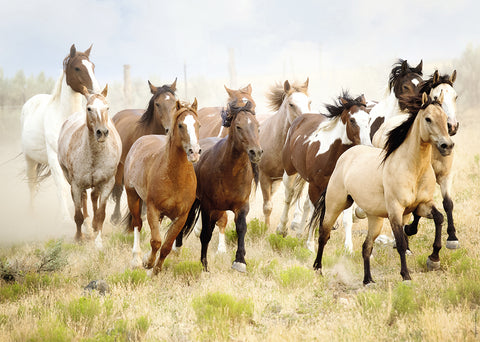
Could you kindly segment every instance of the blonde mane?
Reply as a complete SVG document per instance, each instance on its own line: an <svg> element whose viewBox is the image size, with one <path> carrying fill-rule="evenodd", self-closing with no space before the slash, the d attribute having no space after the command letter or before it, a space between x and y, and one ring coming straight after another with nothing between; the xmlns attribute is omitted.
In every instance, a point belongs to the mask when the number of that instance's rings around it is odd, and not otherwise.
<svg viewBox="0 0 480 342"><path fill-rule="evenodd" d="M59 99L61 93L62 85L65 73L62 69L62 71L60 77L58 78L56 82L52 93L51 96L50 102L54 102L58 99Z"/></svg>
<svg viewBox="0 0 480 342"><path fill-rule="evenodd" d="M284 91L284 87L281 83L277 83L271 87L269 92L266 96L269 103L269 106L272 110L277 111L279 110L285 98L289 96L295 92L303 92L308 96L307 92L308 88L303 86L296 83L291 84L291 89L287 92Z"/></svg>

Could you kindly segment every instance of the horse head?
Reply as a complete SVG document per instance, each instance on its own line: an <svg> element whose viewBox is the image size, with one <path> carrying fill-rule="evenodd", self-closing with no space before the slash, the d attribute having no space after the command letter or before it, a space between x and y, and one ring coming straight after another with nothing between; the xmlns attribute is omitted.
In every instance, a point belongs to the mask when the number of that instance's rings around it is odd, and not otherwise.
<svg viewBox="0 0 480 342"><path fill-rule="evenodd" d="M235 100L228 104L227 113L228 111L229 121L227 118L227 123L230 128L229 134L233 142L234 148L239 151L245 151L252 163L258 163L261 159L263 151L259 143L259 124L255 116L255 113L252 108L254 106L249 101L243 106L237 106Z"/></svg>
<svg viewBox="0 0 480 342"><path fill-rule="evenodd" d="M87 100L86 111L86 124L88 129L95 137L97 141L101 143L105 141L109 134L108 123L109 118L108 113L109 107L106 99L108 88L107 84L100 94L90 94L85 86L83 89L83 93Z"/></svg>
<svg viewBox="0 0 480 342"><path fill-rule="evenodd" d="M70 53L64 60L63 65L66 78L66 83L76 92L83 93L83 86L91 93L96 93L100 92L100 88L94 73L95 66L89 59L92 46L90 46L85 52L78 52L73 44L70 49Z"/></svg>
<svg viewBox="0 0 480 342"><path fill-rule="evenodd" d="M177 78L175 81L170 85L164 85L160 87L155 87L149 80L148 82L152 97L150 100L146 113L145 119L150 125L154 120L157 125L162 126L167 134L172 124L172 118L176 110L176 97L175 95Z"/></svg>
<svg viewBox="0 0 480 342"><path fill-rule="evenodd" d="M200 125L198 120L197 109L197 100L196 97L191 105L183 104L177 100L175 103L175 113L172 122L174 123L169 134L176 142L176 144L181 145L187 155L188 160L193 163L198 161L200 157L201 151L198 138Z"/></svg>
<svg viewBox="0 0 480 342"><path fill-rule="evenodd" d="M299 116L305 113L310 113L310 109L311 101L308 94L308 90L309 78L301 85L295 84L291 84L287 79L282 86L278 84L271 88L270 92L267 96L269 100L271 108L277 111L286 113L287 119L290 124Z"/></svg>
<svg viewBox="0 0 480 342"><path fill-rule="evenodd" d="M389 79L389 90L394 92L396 97L399 98L403 94L411 94L415 95L419 94L419 90L418 86L422 81L422 73L423 61L421 60L419 64L415 67L411 67L406 60L399 59L392 69Z"/></svg>
<svg viewBox="0 0 480 342"><path fill-rule="evenodd" d="M431 82L429 94L433 99L439 98L440 94L443 94L443 98L442 107L447 115L447 121L448 131L451 137L456 134L459 126L459 123L456 117L457 108L456 101L458 97L453 85L456 79L456 70L453 71L452 75L439 75L438 70L436 70L429 80L425 82Z"/></svg>
<svg viewBox="0 0 480 342"><path fill-rule="evenodd" d="M236 101L235 105L238 107L244 106L247 102L250 102L252 106L252 110L254 111L256 107L256 104L251 95L252 93L252 87L249 83L246 87L238 89L239 90L229 89L228 87L224 85L226 91L229 97L228 102L229 103L233 101Z"/></svg>

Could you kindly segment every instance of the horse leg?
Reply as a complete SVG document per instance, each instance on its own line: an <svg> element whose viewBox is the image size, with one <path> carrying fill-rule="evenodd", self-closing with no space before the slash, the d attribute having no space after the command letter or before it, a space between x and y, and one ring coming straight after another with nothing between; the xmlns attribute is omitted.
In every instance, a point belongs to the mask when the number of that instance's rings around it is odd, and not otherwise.
<svg viewBox="0 0 480 342"><path fill-rule="evenodd" d="M405 256L407 248L406 236L403 230L403 218L401 213L405 210L398 205L393 208L387 208L389 219L396 242L396 247L400 257L401 265L401 273L403 280L411 280L408 268L406 262L406 256Z"/></svg>
<svg viewBox="0 0 480 342"><path fill-rule="evenodd" d="M74 219L76 224L77 231L76 232L75 239L80 242L83 238L83 236L81 228L84 221L84 217L82 211L82 196L83 190L80 188L74 183L72 183L71 190L71 195L74 203L75 209Z"/></svg>
<svg viewBox="0 0 480 342"><path fill-rule="evenodd" d="M117 169L117 172L115 176L115 183L112 192L112 197L115 203L114 210L110 218L111 222L115 225L119 223L121 218L121 209L120 211L121 198L123 190L123 174L124 172L123 163L120 162Z"/></svg>
<svg viewBox="0 0 480 342"><path fill-rule="evenodd" d="M153 267L157 256L157 252L160 248L162 244L160 231L160 227L163 217L153 203L147 203L147 218L150 228L151 233L151 237L150 241L151 249L150 253L144 256L144 260L143 263L145 268L149 269ZM158 270L154 269L152 273L157 274Z"/></svg>
<svg viewBox="0 0 480 342"><path fill-rule="evenodd" d="M453 202L450 196L452 184L452 179L453 175L450 173L443 179L439 180L439 182L443 199L443 207L446 213L447 217L447 232L448 236L446 246L449 249L455 249L459 248L459 244L458 239L456 236L456 229L454 225L453 216Z"/></svg>
<svg viewBox="0 0 480 342"><path fill-rule="evenodd" d="M432 254L428 257L427 262L427 270L436 270L440 268L440 263L439 252L441 248L441 237L443 220L443 216L436 208L433 204L433 202L429 203L422 203L417 207L416 211L420 216L432 219L434 220L435 228L435 237L433 245L433 250Z"/></svg>
<svg viewBox="0 0 480 342"><path fill-rule="evenodd" d="M208 264L207 257L208 245L211 239L213 230L216 223L211 221L210 213L203 209L201 210L202 220L202 230L200 235L201 245L201 261L204 268L204 271L208 272Z"/></svg>
<svg viewBox="0 0 480 342"><path fill-rule="evenodd" d="M102 185L97 191L97 187L92 191L91 196L92 203L94 214L92 225L94 232L98 232L98 233L95 239L95 245L97 249L103 249L102 236L103 224L105 219L106 213L105 214L107 199L111 192L114 185L113 178L112 180ZM98 206L96 205L98 200Z"/></svg>
<svg viewBox="0 0 480 342"><path fill-rule="evenodd" d="M283 184L285 189L284 204L282 214L279 223L277 227L276 233L285 237L288 233L287 225L289 212L291 203L293 197L294 189L294 185L296 174L289 176L284 171L283 178Z"/></svg>
<svg viewBox="0 0 480 342"><path fill-rule="evenodd" d="M345 250L350 254L354 253L353 252L352 231L353 221L353 205L343 211L343 224L345 231L345 243L344 241Z"/></svg>
<svg viewBox="0 0 480 342"><path fill-rule="evenodd" d="M249 209L248 202L245 206L235 213L235 218L236 230L238 238L237 245L237 250L235 260L232 265L232 269L234 269L245 274L246 270L246 265L245 256L246 252L245 247L245 237L247 230L246 216L247 216Z"/></svg>
<svg viewBox="0 0 480 342"><path fill-rule="evenodd" d="M226 212L224 212L221 217L217 222L216 224L219 228L219 242L218 244L217 253L226 253L225 232L228 221L228 217Z"/></svg>
<svg viewBox="0 0 480 342"><path fill-rule="evenodd" d="M374 283L371 275L370 264L370 259L373 248L373 243L380 233L382 228L383 222L383 218L376 217L372 216L368 216L368 231L367 236L363 244L362 249L362 254L364 261L364 278L363 282L365 286L370 283ZM343 215L346 215L345 211Z"/></svg>
<svg viewBox="0 0 480 342"><path fill-rule="evenodd" d="M271 200L272 194L272 181L270 177L261 171L260 170L260 174L259 179L261 187L263 198L263 210L265 221L268 230L270 227L270 216L272 211L273 205Z"/></svg>
<svg viewBox="0 0 480 342"><path fill-rule="evenodd" d="M126 191L127 195L127 202L129 210L132 216L131 226L126 229L132 229L134 232L134 241L132 251L133 257L131 263L131 267L134 268L141 267L142 263L141 255L140 238L140 231L142 227L142 221L140 213L141 208L142 204L142 200L137 193L134 188L128 189L127 187Z"/></svg>
<svg viewBox="0 0 480 342"><path fill-rule="evenodd" d="M36 168L38 164L38 163L29 157L25 155L26 167L26 173L27 179L30 195L30 209L33 214L34 203L34 199L38 190L38 180Z"/></svg>

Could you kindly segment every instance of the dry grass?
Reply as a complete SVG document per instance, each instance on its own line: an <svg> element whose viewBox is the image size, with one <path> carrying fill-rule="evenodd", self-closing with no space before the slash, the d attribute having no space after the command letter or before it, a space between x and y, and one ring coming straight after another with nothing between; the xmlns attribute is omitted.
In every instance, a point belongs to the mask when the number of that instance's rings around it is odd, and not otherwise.
<svg viewBox="0 0 480 342"><path fill-rule="evenodd" d="M102 341L143 340L147 341L234 340L262 341L347 340L471 341L480 339L480 183L480 139L475 111L463 113L461 126L456 141L455 214L457 230L462 249L455 251L441 249L441 271L426 272L425 261L431 250L434 233L433 222L422 220L418 235L411 239L411 247L415 254L407 259L413 280L410 284L401 281L398 253L389 245L375 245L372 263L372 274L377 283L368 287L362 286L363 264L360 252L366 229L366 222L354 224L354 255L346 255L343 251L343 229L333 232L325 251L324 276L316 274L312 271L313 255L301 259L295 255L295 248L278 249L278 244L272 245L269 239L276 226L256 239L246 239L248 274L240 274L230 269L235 252L230 245L226 255L216 255L217 234L212 240L209 256L210 273L198 272L200 241L192 234L179 255L170 254L161 273L152 279L142 270L132 272L129 268L132 244L118 228L106 225L103 251L95 251L92 240L80 245L73 243L74 223L63 228L54 225L55 218L42 217L41 222L50 226L47 236L54 232L62 236L59 255L66 259L67 263L58 267L38 268L57 240L13 244L5 240L0 255L2 270L9 269L16 279L0 280L0 341ZM83 289L90 281L104 278L110 284L110 292L103 296L94 291L89 293ZM261 217L260 196L256 196L250 217ZM22 218L15 221L17 230L37 229ZM275 226L281 209L282 188L276 194ZM142 235L142 249L147 253L149 236L148 227ZM26 204L26 186L19 181L22 196L19 203ZM47 198L56 203L51 193L40 193L40 203ZM211 311L201 310L202 303L209 303ZM12 221L7 221L7 230L15 230ZM441 208L441 198L438 192L435 199ZM19 218L22 214L11 209Z"/></svg>

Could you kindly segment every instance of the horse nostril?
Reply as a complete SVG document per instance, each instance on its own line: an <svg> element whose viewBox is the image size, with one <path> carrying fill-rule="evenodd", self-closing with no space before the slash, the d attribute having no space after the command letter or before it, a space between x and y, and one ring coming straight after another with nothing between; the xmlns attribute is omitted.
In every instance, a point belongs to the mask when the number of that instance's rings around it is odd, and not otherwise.
<svg viewBox="0 0 480 342"><path fill-rule="evenodd" d="M169 131L169 128L166 128L165 131L167 135Z"/></svg>
<svg viewBox="0 0 480 342"><path fill-rule="evenodd" d="M109 131L107 128L104 132L105 137L107 137L109 133Z"/></svg>
<svg viewBox="0 0 480 342"><path fill-rule="evenodd" d="M193 154L194 153L193 149L190 148L188 151L189 154Z"/></svg>
<svg viewBox="0 0 480 342"><path fill-rule="evenodd" d="M200 148L198 153L201 154L202 150Z"/></svg>
<svg viewBox="0 0 480 342"><path fill-rule="evenodd" d="M96 132L97 137L98 136L101 136L102 133L100 129L99 128Z"/></svg>

